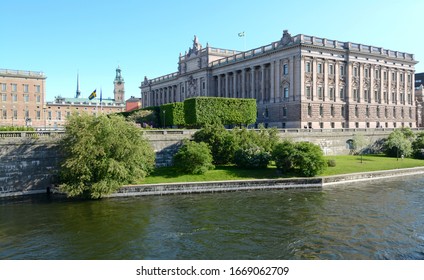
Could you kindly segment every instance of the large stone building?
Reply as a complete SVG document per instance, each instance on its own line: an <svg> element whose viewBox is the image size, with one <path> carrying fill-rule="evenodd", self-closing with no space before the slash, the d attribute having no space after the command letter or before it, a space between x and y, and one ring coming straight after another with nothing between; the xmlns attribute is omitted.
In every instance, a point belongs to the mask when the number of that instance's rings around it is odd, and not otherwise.
<svg viewBox="0 0 424 280"><path fill-rule="evenodd" d="M44 116L43 113L43 107L45 100L45 85L46 77L43 72L35 71L28 71L4 69L0 69L0 126L35 126L42 125Z"/></svg>
<svg viewBox="0 0 424 280"><path fill-rule="evenodd" d="M184 54L179 56L178 71L167 75L152 79L145 78L140 87L143 107L155 106L167 103L183 101L187 98L198 96L207 96L245 98L256 98L258 107L258 122L271 126L286 128L335 128L416 127L416 111L414 93L414 67L417 62L412 54L389 50L383 48L304 35L292 36L285 30L281 39L268 45L244 52L214 48L207 45L204 49L195 35L192 48Z"/></svg>

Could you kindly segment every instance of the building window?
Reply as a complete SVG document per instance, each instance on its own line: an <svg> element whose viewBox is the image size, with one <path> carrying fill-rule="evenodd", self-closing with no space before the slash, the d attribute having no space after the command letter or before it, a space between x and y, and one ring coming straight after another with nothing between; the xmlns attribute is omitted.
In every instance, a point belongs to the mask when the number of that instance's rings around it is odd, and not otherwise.
<svg viewBox="0 0 424 280"><path fill-rule="evenodd" d="M401 111L401 118L404 118L404 108L402 108Z"/></svg>
<svg viewBox="0 0 424 280"><path fill-rule="evenodd" d="M29 102L29 95L28 94L24 94L24 102L27 103Z"/></svg>
<svg viewBox="0 0 424 280"><path fill-rule="evenodd" d="M4 92L7 90L7 85L4 83L2 83L1 86L1 91Z"/></svg>
<svg viewBox="0 0 424 280"><path fill-rule="evenodd" d="M334 96L334 88L329 88L329 98L330 100L334 100L335 99Z"/></svg>
<svg viewBox="0 0 424 280"><path fill-rule="evenodd" d="M366 116L368 119L369 115L369 106L367 106L366 109Z"/></svg>
<svg viewBox="0 0 424 280"><path fill-rule="evenodd" d="M23 87L23 89L24 93L28 93L29 85L28 84L24 84Z"/></svg>
<svg viewBox="0 0 424 280"><path fill-rule="evenodd" d="M333 122L331 122L331 128L334 129L335 127L335 123Z"/></svg>
<svg viewBox="0 0 424 280"><path fill-rule="evenodd" d="M378 118L380 118L380 109L379 105L376 109L376 113Z"/></svg>
<svg viewBox="0 0 424 280"><path fill-rule="evenodd" d="M368 90L364 90L364 101L367 102L369 101L369 91Z"/></svg>
<svg viewBox="0 0 424 280"><path fill-rule="evenodd" d="M329 64L328 69L329 74L332 75L334 74L334 68L333 64Z"/></svg>
<svg viewBox="0 0 424 280"><path fill-rule="evenodd" d="M284 100L287 101L289 100L289 88L288 87L284 87Z"/></svg>
<svg viewBox="0 0 424 280"><path fill-rule="evenodd" d="M359 123L357 122L355 122L355 128L359 128Z"/></svg>
<svg viewBox="0 0 424 280"><path fill-rule="evenodd" d="M17 120L16 119L18 118L18 114L17 110L13 110L13 119Z"/></svg>
<svg viewBox="0 0 424 280"><path fill-rule="evenodd" d="M283 117L287 117L287 107L283 107Z"/></svg>
<svg viewBox="0 0 424 280"><path fill-rule="evenodd" d="M388 118L388 111L387 106L384 111L385 118Z"/></svg>
<svg viewBox="0 0 424 280"><path fill-rule="evenodd" d="M2 110L2 115L3 119L7 119L7 111L6 110Z"/></svg>
<svg viewBox="0 0 424 280"><path fill-rule="evenodd" d="M308 116L311 117L312 115L312 107L310 103L308 106Z"/></svg>
<svg viewBox="0 0 424 280"><path fill-rule="evenodd" d="M334 105L331 105L330 110L331 117L334 117L335 114Z"/></svg>
<svg viewBox="0 0 424 280"><path fill-rule="evenodd" d="M42 96L38 95L36 97L36 102L39 103L41 102L41 97Z"/></svg>
<svg viewBox="0 0 424 280"><path fill-rule="evenodd" d="M369 70L370 69L366 68L364 70L364 75L367 79L369 76Z"/></svg>
<svg viewBox="0 0 424 280"><path fill-rule="evenodd" d="M393 117L396 118L396 109L394 106L393 111Z"/></svg>
<svg viewBox="0 0 424 280"><path fill-rule="evenodd" d="M412 118L412 108L409 108L409 118Z"/></svg>
<svg viewBox="0 0 424 280"><path fill-rule="evenodd" d="M375 72L375 77L376 79L380 79L379 74L380 73L378 69L376 69Z"/></svg>
<svg viewBox="0 0 424 280"><path fill-rule="evenodd" d="M35 93L40 93L40 85L35 85Z"/></svg>
<svg viewBox="0 0 424 280"><path fill-rule="evenodd" d="M383 93L384 101L387 105L389 103L388 100L388 96L387 92L385 92Z"/></svg>
<svg viewBox="0 0 424 280"><path fill-rule="evenodd" d="M318 63L317 67L317 71L318 73L322 73L322 63Z"/></svg>
<svg viewBox="0 0 424 280"><path fill-rule="evenodd" d="M311 87L310 86L306 86L306 97L307 99L311 99L311 95L312 97L311 92Z"/></svg>
<svg viewBox="0 0 424 280"><path fill-rule="evenodd" d="M340 99L343 100L344 100L344 88L342 88L344 87L340 88Z"/></svg>
<svg viewBox="0 0 424 280"><path fill-rule="evenodd" d="M36 111L36 119L39 120L41 119L41 112L40 111Z"/></svg>
<svg viewBox="0 0 424 280"><path fill-rule="evenodd" d="M57 114L57 120L61 120L62 119L62 115L61 111L58 111Z"/></svg>
<svg viewBox="0 0 424 280"><path fill-rule="evenodd" d="M47 116L48 120L50 120L52 119L52 112L50 111L48 111L48 118Z"/></svg>
<svg viewBox="0 0 424 280"><path fill-rule="evenodd" d="M355 117L359 117L359 111L358 106L355 106Z"/></svg>
<svg viewBox="0 0 424 280"><path fill-rule="evenodd" d="M344 65L340 65L340 75L343 76L345 75L345 69Z"/></svg>
<svg viewBox="0 0 424 280"><path fill-rule="evenodd" d="M318 87L317 92L318 90L318 99L321 100L323 99L323 88L322 87Z"/></svg>
<svg viewBox="0 0 424 280"><path fill-rule="evenodd" d="M359 90L357 89L353 89L353 100L359 102Z"/></svg>
<svg viewBox="0 0 424 280"><path fill-rule="evenodd" d="M17 84L11 84L12 92L16 92L17 90Z"/></svg>
<svg viewBox="0 0 424 280"><path fill-rule="evenodd" d="M395 81L396 79L396 77L395 72L392 72L392 81Z"/></svg>
<svg viewBox="0 0 424 280"><path fill-rule="evenodd" d="M288 64L284 64L283 67L283 75L288 75L289 74L288 71L289 71L288 68Z"/></svg>
<svg viewBox="0 0 424 280"><path fill-rule="evenodd" d="M344 104L341 108L341 116L344 117L345 117L345 108Z"/></svg>
<svg viewBox="0 0 424 280"><path fill-rule="evenodd" d="M306 67L305 71L308 73L312 72L311 71L311 64L308 60L308 62L306 62L306 66L305 69Z"/></svg>
<svg viewBox="0 0 424 280"><path fill-rule="evenodd" d="M395 104L396 102L396 93L394 92L391 93L392 104Z"/></svg>
<svg viewBox="0 0 424 280"><path fill-rule="evenodd" d="M321 117L325 116L324 115L324 112L323 105L320 105L320 110L319 108L320 116Z"/></svg>
<svg viewBox="0 0 424 280"><path fill-rule="evenodd" d="M358 75L358 68L357 67L353 67L353 76L357 77Z"/></svg>
<svg viewBox="0 0 424 280"><path fill-rule="evenodd" d="M318 124L320 125L320 129L323 129L324 128L324 124L325 123L321 122Z"/></svg>
<svg viewBox="0 0 424 280"><path fill-rule="evenodd" d="M7 101L7 94L2 94L2 100L3 102Z"/></svg>
<svg viewBox="0 0 424 280"><path fill-rule="evenodd" d="M403 73L401 73L400 76L400 81L403 82Z"/></svg>
<svg viewBox="0 0 424 280"><path fill-rule="evenodd" d="M17 94L13 94L12 96L12 100L13 102L17 102L18 101L18 97Z"/></svg>
<svg viewBox="0 0 424 280"><path fill-rule="evenodd" d="M385 70L383 73L383 78L386 82L387 78L387 73Z"/></svg>

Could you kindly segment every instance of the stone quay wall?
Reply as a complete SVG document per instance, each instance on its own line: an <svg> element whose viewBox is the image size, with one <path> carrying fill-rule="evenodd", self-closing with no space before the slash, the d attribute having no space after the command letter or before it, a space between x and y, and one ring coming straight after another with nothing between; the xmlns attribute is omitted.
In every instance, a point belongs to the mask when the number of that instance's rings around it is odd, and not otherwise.
<svg viewBox="0 0 424 280"><path fill-rule="evenodd" d="M61 159L57 144L64 132L43 131L41 132L0 132L0 197L40 193L45 193L55 181ZM388 136L393 129L338 129L328 130L288 129L279 131L279 137L296 141L309 141L320 146L326 155L336 155L347 154L351 152L349 145L355 134L360 133L371 144L377 143ZM168 166L172 164L172 157L178 149L184 139L190 139L196 130L146 130L144 135L151 144L156 153L156 166Z"/></svg>

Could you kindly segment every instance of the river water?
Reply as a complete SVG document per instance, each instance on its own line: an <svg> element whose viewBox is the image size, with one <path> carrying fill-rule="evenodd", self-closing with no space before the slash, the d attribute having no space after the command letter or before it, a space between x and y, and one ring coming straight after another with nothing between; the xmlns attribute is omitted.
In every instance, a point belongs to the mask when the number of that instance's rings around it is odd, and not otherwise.
<svg viewBox="0 0 424 280"><path fill-rule="evenodd" d="M368 182L337 186L320 190L281 190L141 197L105 199L98 201L74 201L53 199L42 196L0 200L0 259L127 259L169 259L173 260L200 259L334 259L424 259L424 177L407 177L397 180Z"/></svg>

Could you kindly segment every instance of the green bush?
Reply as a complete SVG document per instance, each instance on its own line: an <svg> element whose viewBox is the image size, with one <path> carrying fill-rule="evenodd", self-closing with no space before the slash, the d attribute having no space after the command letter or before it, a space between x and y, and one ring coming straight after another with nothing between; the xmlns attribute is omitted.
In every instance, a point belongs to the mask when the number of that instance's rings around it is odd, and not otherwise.
<svg viewBox="0 0 424 280"><path fill-rule="evenodd" d="M237 125L246 124L251 124L256 122L256 117L257 111L255 99L228 98L214 97L198 97L184 100L185 123L189 125L199 126L203 126L207 124L220 123L224 125L237 124Z"/></svg>
<svg viewBox="0 0 424 280"><path fill-rule="evenodd" d="M155 111L151 110L139 110L135 111L126 117L127 121L134 122L139 124L143 127L148 127L157 126L158 120Z"/></svg>
<svg viewBox="0 0 424 280"><path fill-rule="evenodd" d="M424 159L424 132L421 132L417 134L415 139L412 143L412 150L413 150L412 154L414 158L419 159Z"/></svg>
<svg viewBox="0 0 424 280"><path fill-rule="evenodd" d="M199 142L203 142L207 144L210 148L213 156L213 160L214 164L219 165L233 163L234 153L238 148L238 143L234 135L231 131L226 130L222 125L216 124L211 125L207 125L202 129L197 131L193 136L194 141Z"/></svg>
<svg viewBox="0 0 424 280"><path fill-rule="evenodd" d="M276 145L273 152L273 159L275 160L277 168L278 168L284 172L294 172L301 176L312 177L323 172L327 166L323 153L320 147L314 144L307 142L296 142L296 143L285 141Z"/></svg>
<svg viewBox="0 0 424 280"><path fill-rule="evenodd" d="M235 153L234 158L234 162L238 167L245 168L266 168L271 158L270 153L266 151L262 148L254 144L249 144L239 149Z"/></svg>
<svg viewBox="0 0 424 280"><path fill-rule="evenodd" d="M36 130L32 127L24 126L2 126L1 128L0 126L0 131L7 131L5 132L10 131L32 131Z"/></svg>
<svg viewBox="0 0 424 280"><path fill-rule="evenodd" d="M295 151L295 143L287 140L285 140L281 142L277 144L276 144L272 152L272 157L275 162L277 168L281 170L284 173L291 172L293 169L293 161L292 156L294 155Z"/></svg>
<svg viewBox="0 0 424 280"><path fill-rule="evenodd" d="M237 128L232 131L235 134L236 140L239 144L238 145L242 147L245 145L251 145L253 144L259 147L265 151L271 153L275 145L279 142L280 138L278 136L278 131L276 128L266 129L262 126L259 131L255 130L249 130L245 128L239 129Z"/></svg>
<svg viewBox="0 0 424 280"><path fill-rule="evenodd" d="M165 104L160 106L161 118L165 117L165 126L184 126L185 124L184 111L184 103L182 102L175 102L177 103L173 103ZM163 124L163 118L162 120L162 126ZM165 110L165 114L163 113Z"/></svg>
<svg viewBox="0 0 424 280"><path fill-rule="evenodd" d="M175 155L173 159L175 168L180 172L186 174L204 174L209 170L214 169L214 165L212 163L213 158L212 157L211 152L207 144L203 142L198 143L191 141L186 141L183 145Z"/></svg>
<svg viewBox="0 0 424 280"><path fill-rule="evenodd" d="M327 166L330 167L336 167L336 161L334 159L330 159L328 160L327 161Z"/></svg>
<svg viewBox="0 0 424 280"><path fill-rule="evenodd" d="M94 116L86 114L79 115L75 114L68 117L65 135L60 143L60 149L64 154L64 160L61 164L60 176L60 190L64 192L69 196L85 196L93 198L100 198L115 191L125 184L136 183L145 177L153 170L155 163L155 155L151 146L142 136L141 130L130 123L125 121L123 117L115 115L104 115Z"/></svg>

